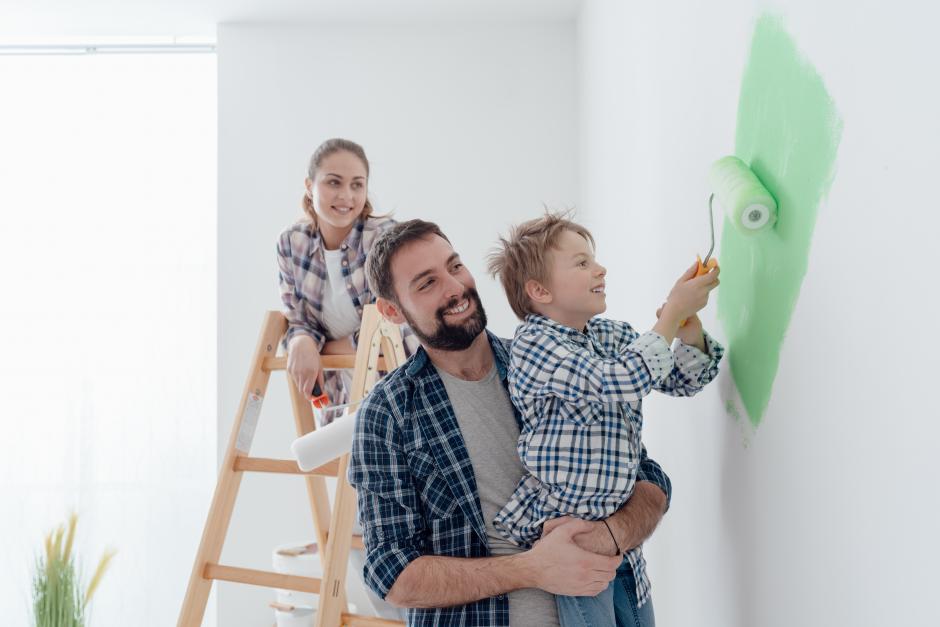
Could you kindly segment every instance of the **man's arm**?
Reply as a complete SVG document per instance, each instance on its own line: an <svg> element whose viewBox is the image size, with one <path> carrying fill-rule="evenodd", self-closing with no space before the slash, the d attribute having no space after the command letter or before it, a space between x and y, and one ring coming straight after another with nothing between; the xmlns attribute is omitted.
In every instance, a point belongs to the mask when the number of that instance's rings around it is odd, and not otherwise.
<svg viewBox="0 0 940 627"><path fill-rule="evenodd" d="M400 574L386 597L387 602L400 607L445 607L464 604L525 588L540 588L554 594L573 596L595 596L605 589L616 573L621 557L609 557L591 552L576 545L572 536L589 530L591 523L577 520L566 526L531 550L513 555L482 558L465 558L424 555L410 562Z"/></svg>
<svg viewBox="0 0 940 627"><path fill-rule="evenodd" d="M607 556L616 556L618 547L625 552L637 547L650 537L665 513L666 505L666 496L660 487L650 481L638 481L630 498L619 510L606 519L607 526L601 521L584 521L568 516L552 519L543 526L543 539L536 544L539 546L553 535L552 531L562 531L574 522L583 522L590 526L573 538L576 543L583 550ZM618 546L614 545L613 535Z"/></svg>
<svg viewBox="0 0 940 627"><path fill-rule="evenodd" d="M641 452L641 461L633 493L628 501L616 512L607 519L610 530L600 521L589 522L590 529L573 537L576 543L585 550L605 555L614 555L616 551L611 533L616 539L617 544L622 550L627 551L638 546L650 537L667 510L671 499L671 481L659 464L649 457L644 446ZM561 525L565 525L574 519L570 517L561 517L545 523L543 530L543 538Z"/></svg>
<svg viewBox="0 0 940 627"><path fill-rule="evenodd" d="M421 515L419 496L414 486L406 455L402 449L399 433L382 382L372 390L360 408L355 425L348 470L349 482L357 491L359 513L366 553L364 572L365 583L384 599L400 573L422 553L426 522Z"/></svg>
<svg viewBox="0 0 940 627"><path fill-rule="evenodd" d="M640 545L650 537L665 513L667 501L665 494L659 486L647 481L636 482L634 493L623 507L606 520L622 550L628 551Z"/></svg>
<svg viewBox="0 0 940 627"><path fill-rule="evenodd" d="M560 532L544 547L509 556L482 558L466 558L426 555L427 522L421 514L420 496L414 486L406 455L400 445L395 427L396 421L381 390L374 390L360 409L354 433L349 469L350 483L357 488L360 515L366 552L365 579L374 591L392 604L404 607L445 607L464 604L522 588L537 587L553 593L574 596L593 596L602 591L615 576L620 559L592 553L577 546L571 537L590 528L590 523L579 521L564 533Z"/></svg>
<svg viewBox="0 0 940 627"><path fill-rule="evenodd" d="M616 513L607 520L622 550L627 551L638 546L651 536L669 507L671 499L671 481L660 465L648 455L645 445L642 445L639 468L633 495Z"/></svg>

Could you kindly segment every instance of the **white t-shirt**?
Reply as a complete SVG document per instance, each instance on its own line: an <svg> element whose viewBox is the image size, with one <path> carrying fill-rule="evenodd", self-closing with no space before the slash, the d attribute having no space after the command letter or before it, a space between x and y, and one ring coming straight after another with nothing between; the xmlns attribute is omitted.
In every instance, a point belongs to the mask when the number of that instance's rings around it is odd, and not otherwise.
<svg viewBox="0 0 940 627"><path fill-rule="evenodd" d="M346 337L352 334L360 328L360 319L348 290L342 271L345 252L339 249L335 250L329 250L323 249L328 273L328 278L324 287L322 306L322 316L321 323L330 339L338 339Z"/></svg>

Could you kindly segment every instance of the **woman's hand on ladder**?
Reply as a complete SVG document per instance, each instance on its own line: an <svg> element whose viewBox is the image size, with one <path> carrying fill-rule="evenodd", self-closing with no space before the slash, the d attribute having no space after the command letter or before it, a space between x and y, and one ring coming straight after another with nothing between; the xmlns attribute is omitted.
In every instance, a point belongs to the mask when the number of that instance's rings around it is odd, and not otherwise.
<svg viewBox="0 0 940 627"><path fill-rule="evenodd" d="M323 387L323 376L319 351L312 337L304 335L298 335L292 339L288 345L287 371L297 387L307 398L311 397L315 384L319 381L321 388Z"/></svg>

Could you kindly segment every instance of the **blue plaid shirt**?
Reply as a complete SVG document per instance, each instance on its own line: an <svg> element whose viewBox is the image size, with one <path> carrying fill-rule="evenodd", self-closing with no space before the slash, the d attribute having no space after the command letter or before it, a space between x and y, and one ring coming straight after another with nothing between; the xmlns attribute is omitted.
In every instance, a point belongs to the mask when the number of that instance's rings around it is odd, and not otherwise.
<svg viewBox="0 0 940 627"><path fill-rule="evenodd" d="M662 336L652 331L639 335L629 324L598 317L591 319L583 332L533 313L518 327L510 351L509 391L523 423L517 448L528 473L522 477L513 495L494 520L494 527L512 542L527 548L540 537L543 523L552 518L567 515L589 520L605 519L618 510L632 494L642 454L642 398L654 390L675 396L692 396L715 378L724 349L706 333L706 354L679 341L674 354ZM649 600L650 587L640 546L625 555L635 572L638 606Z"/></svg>
<svg viewBox="0 0 940 627"><path fill-rule="evenodd" d="M473 469L455 414L442 380L422 347L405 364L378 382L358 412L348 474L350 482L358 491L359 512L366 551L365 581L384 599L405 566L422 555L474 558L491 556ZM408 610L408 625L509 626L508 593L459 606ZM669 498L672 486L663 470L642 451L637 478L658 484ZM501 381L506 386L509 362L509 342L487 332Z"/></svg>

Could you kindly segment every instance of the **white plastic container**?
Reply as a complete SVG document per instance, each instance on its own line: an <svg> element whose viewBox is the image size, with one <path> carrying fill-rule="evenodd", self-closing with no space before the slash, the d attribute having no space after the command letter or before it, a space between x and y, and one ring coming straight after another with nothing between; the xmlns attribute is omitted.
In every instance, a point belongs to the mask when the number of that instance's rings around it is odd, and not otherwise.
<svg viewBox="0 0 940 627"><path fill-rule="evenodd" d="M305 544L301 541L277 546L272 553L273 569L278 573L317 578L322 578L322 568L317 543ZM288 606L295 606L293 612L275 610L278 627L313 627L319 600L319 594L280 589L276 589L276 599L278 603Z"/></svg>
<svg viewBox="0 0 940 627"><path fill-rule="evenodd" d="M404 612L382 600L364 585L362 578L362 570L364 563L364 554L359 550L351 550L346 582L347 601L351 614L359 613L360 608L370 615L396 620L404 620ZM323 573L317 543L295 542L276 546L272 555L274 572L322 579ZM294 606L294 612L276 610L277 627L311 627L315 624L316 612L319 605L319 595L315 594L281 589L276 589L277 602L285 606Z"/></svg>
<svg viewBox="0 0 940 627"><path fill-rule="evenodd" d="M276 627L310 627L314 625L316 614L316 609L308 607L294 607L293 609L286 611L275 609Z"/></svg>

